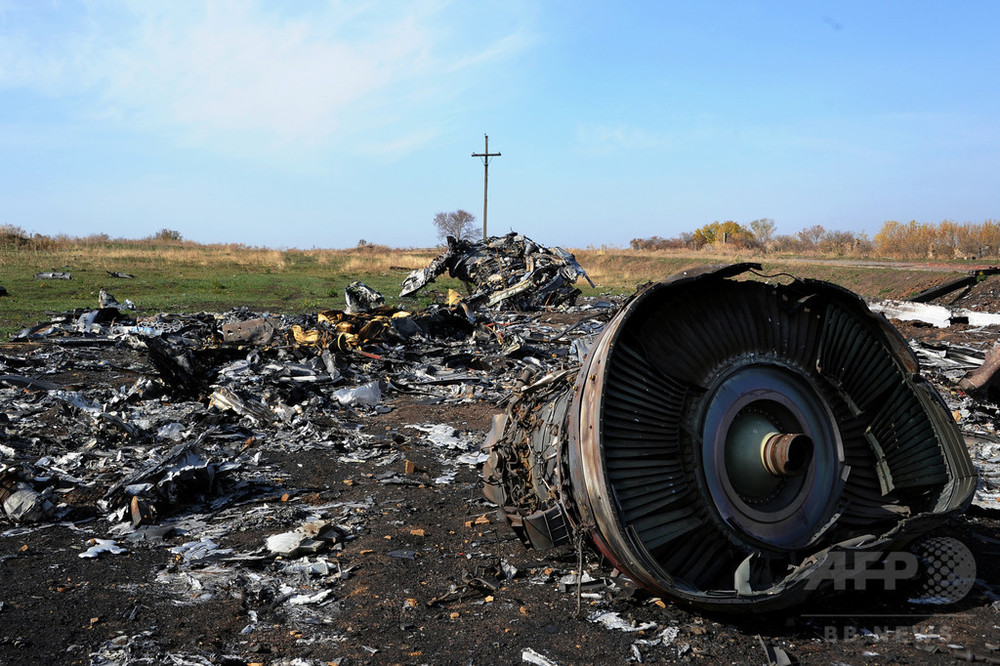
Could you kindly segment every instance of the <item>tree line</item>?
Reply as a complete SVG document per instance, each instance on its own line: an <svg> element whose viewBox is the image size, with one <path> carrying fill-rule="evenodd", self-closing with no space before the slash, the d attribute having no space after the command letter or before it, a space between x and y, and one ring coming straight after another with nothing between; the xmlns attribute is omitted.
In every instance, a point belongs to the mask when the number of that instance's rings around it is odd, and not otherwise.
<svg viewBox="0 0 1000 666"><path fill-rule="evenodd" d="M957 258L969 259L986 258L1000 258L1000 221L988 220L981 223L957 223L947 220L936 224L928 223L887 221L875 238L876 250L883 256L902 258L938 258L942 259Z"/></svg>
<svg viewBox="0 0 1000 666"><path fill-rule="evenodd" d="M63 246L96 245L138 243L171 243L176 244L187 243L179 231L164 228L152 235L139 239L112 238L106 233L93 234L82 237L71 236L64 234L49 236L37 233L32 234L17 226L9 224L0 224L0 247L31 250L53 250Z"/></svg>
<svg viewBox="0 0 1000 666"><path fill-rule="evenodd" d="M828 230L819 224L807 227L793 234L777 235L774 220L762 217L745 226L731 220L713 222L671 238L655 237L631 239L630 248L638 250L701 249L707 247L743 251L891 258L906 259L949 259L1000 258L1000 222L989 220L981 223L944 221L937 223L886 221L873 239L863 232Z"/></svg>
<svg viewBox="0 0 1000 666"><path fill-rule="evenodd" d="M771 218L760 218L745 226L731 220L713 222L670 239L658 236L631 239L630 248L636 250L700 249L708 247L724 250L793 254L818 254L834 256L880 257L902 259L1000 259L1000 221L988 220L981 223L944 221L938 223L886 221L873 239L863 232L828 230L819 225L807 227L793 234L776 235L776 225ZM0 248L44 250L66 245L100 245L110 243L150 243L191 244L177 230L163 229L150 236L137 240L110 238L106 233L79 238L60 234L53 237L29 233L13 225L0 223ZM472 240L477 232L475 215L460 209L449 213L440 212L435 215L434 225L442 241L448 236ZM362 240L358 247L379 247Z"/></svg>
<svg viewBox="0 0 1000 666"><path fill-rule="evenodd" d="M674 238L662 238L657 236L633 239L630 243L631 249L654 250L689 248L701 249L707 246L729 249L763 252L794 253L819 253L826 254L864 256L872 254L874 250L873 243L865 233L829 230L819 225L808 226L794 234L777 234L775 222L768 217L751 221L747 227L733 221L713 222L691 232L684 232Z"/></svg>

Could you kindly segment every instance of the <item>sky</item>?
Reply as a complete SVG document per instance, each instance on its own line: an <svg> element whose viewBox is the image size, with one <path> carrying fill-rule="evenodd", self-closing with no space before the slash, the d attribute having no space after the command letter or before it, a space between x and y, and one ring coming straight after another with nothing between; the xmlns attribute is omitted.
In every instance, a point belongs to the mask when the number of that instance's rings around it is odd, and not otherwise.
<svg viewBox="0 0 1000 666"><path fill-rule="evenodd" d="M780 235L815 225L874 236L886 220L980 222L1000 219L1000 53L995 44L1000 2L960 2L740 2L456 0L245 0L0 0L0 222L35 234L142 238L170 228L191 241L285 248L347 248L363 241L403 248L436 245L435 213L466 209L482 221L484 167L476 152L500 152L489 164L488 233L518 231L546 245L627 247L631 238L674 237L715 221L773 219Z"/></svg>

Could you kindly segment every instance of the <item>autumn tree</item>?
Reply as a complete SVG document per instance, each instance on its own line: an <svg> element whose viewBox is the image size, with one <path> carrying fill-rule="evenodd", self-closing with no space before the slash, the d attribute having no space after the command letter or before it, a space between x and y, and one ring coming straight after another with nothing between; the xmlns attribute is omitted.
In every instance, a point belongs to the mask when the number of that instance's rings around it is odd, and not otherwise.
<svg viewBox="0 0 1000 666"><path fill-rule="evenodd" d="M722 222L716 221L702 227L694 232L693 241L698 248L710 243L734 243L745 244L749 241L753 242L754 238L752 233L734 221L728 221Z"/></svg>
<svg viewBox="0 0 1000 666"><path fill-rule="evenodd" d="M475 225L476 217L463 209L460 209L449 213L439 212L435 216L433 222L437 230L437 235L440 240L444 240L450 236L460 240L472 238L476 230Z"/></svg>
<svg viewBox="0 0 1000 666"><path fill-rule="evenodd" d="M896 220L887 220L876 234L874 240L876 252L881 256L898 256L902 242L906 235L905 227Z"/></svg>
<svg viewBox="0 0 1000 666"><path fill-rule="evenodd" d="M818 247L819 251L824 254L834 254L840 256L855 254L855 248L858 247L859 239L853 232L847 231L827 231L819 242Z"/></svg>
<svg viewBox="0 0 1000 666"><path fill-rule="evenodd" d="M950 257L994 257L1000 255L1000 224L993 220L988 220L978 224L969 222L958 224L948 219L936 224L912 220L906 224L891 219L884 223L873 242L879 255L903 258Z"/></svg>
<svg viewBox="0 0 1000 666"><path fill-rule="evenodd" d="M820 225L814 225L814 226L802 229L797 234L798 237L805 249L815 250L823 238L826 234L826 230Z"/></svg>
<svg viewBox="0 0 1000 666"><path fill-rule="evenodd" d="M789 253L796 253L801 251L801 242L796 235L786 234L776 235L770 248L776 252Z"/></svg>
<svg viewBox="0 0 1000 666"><path fill-rule="evenodd" d="M769 218L762 218L750 222L750 229L758 243L763 247L766 248L774 236L776 228L774 220Z"/></svg>

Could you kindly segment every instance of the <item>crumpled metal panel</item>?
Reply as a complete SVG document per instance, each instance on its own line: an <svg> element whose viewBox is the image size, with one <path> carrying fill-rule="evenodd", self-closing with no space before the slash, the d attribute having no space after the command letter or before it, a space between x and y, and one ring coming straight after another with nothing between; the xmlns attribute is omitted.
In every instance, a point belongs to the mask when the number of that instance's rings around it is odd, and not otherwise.
<svg viewBox="0 0 1000 666"><path fill-rule="evenodd" d="M275 322L265 317L242 321L238 321L226 323L221 326L223 340L228 343L247 343L257 345L270 345L278 332Z"/></svg>
<svg viewBox="0 0 1000 666"><path fill-rule="evenodd" d="M346 313L351 313L368 312L384 305L384 296L364 283L359 281L354 281L345 288Z"/></svg>
<svg viewBox="0 0 1000 666"><path fill-rule="evenodd" d="M918 361L897 332L853 293L826 282L796 279L785 285L732 279L757 265L741 264L680 274L636 294L606 326L578 370L548 377L518 391L486 441L490 456L484 470L486 494L536 548L568 541L573 531L584 534L613 564L647 590L706 608L787 607L823 586L831 552L881 552L899 548L969 505L977 477L959 430L938 395L920 375Z"/></svg>

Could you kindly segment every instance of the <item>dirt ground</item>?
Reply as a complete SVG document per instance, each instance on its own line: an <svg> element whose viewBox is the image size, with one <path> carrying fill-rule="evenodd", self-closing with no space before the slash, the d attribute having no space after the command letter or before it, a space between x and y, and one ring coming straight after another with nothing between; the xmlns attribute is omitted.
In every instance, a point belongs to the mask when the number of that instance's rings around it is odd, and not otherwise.
<svg viewBox="0 0 1000 666"><path fill-rule="evenodd" d="M185 573L182 555L170 550L188 542L183 527L144 541L119 540L128 552L81 559L93 538L107 538L108 524L94 507L105 488L80 486L61 498L72 510L59 524L24 528L0 521L0 664L511 664L537 658L560 664L669 663L762 664L785 655L802 664L952 663L956 659L1000 659L1000 514L975 508L940 531L960 538L975 553L978 582L970 595L953 607L909 605L906 592L845 593L772 615L703 613L641 592L588 550L583 550L584 569L597 580L583 599L559 580L577 570L579 555L572 547L545 553L526 549L483 498L477 466L449 464L446 456L417 437L412 424L447 424L468 442L481 443L498 406L485 402L446 404L412 395L388 396L393 409L385 414L347 416L358 430L372 436L375 456L344 463L342 452L321 448L290 452L255 441L261 467L271 470L267 492L241 500L237 510L246 516L261 511L262 521L238 521L239 529L220 530L217 545L243 557L216 558L198 571L201 582L215 574L226 583L203 595L194 586L178 596L165 581ZM259 556L268 537L296 527L317 507L334 508L351 527L325 555L341 569L327 596L307 615L290 615L288 596L277 598L258 580L276 567L275 559ZM905 336L985 346L1000 333L959 326L940 330L896 322ZM957 306L1000 312L1000 277L978 284ZM596 610L617 612L633 630L610 629L590 618ZM135 377L109 362L103 382L129 384Z"/></svg>

